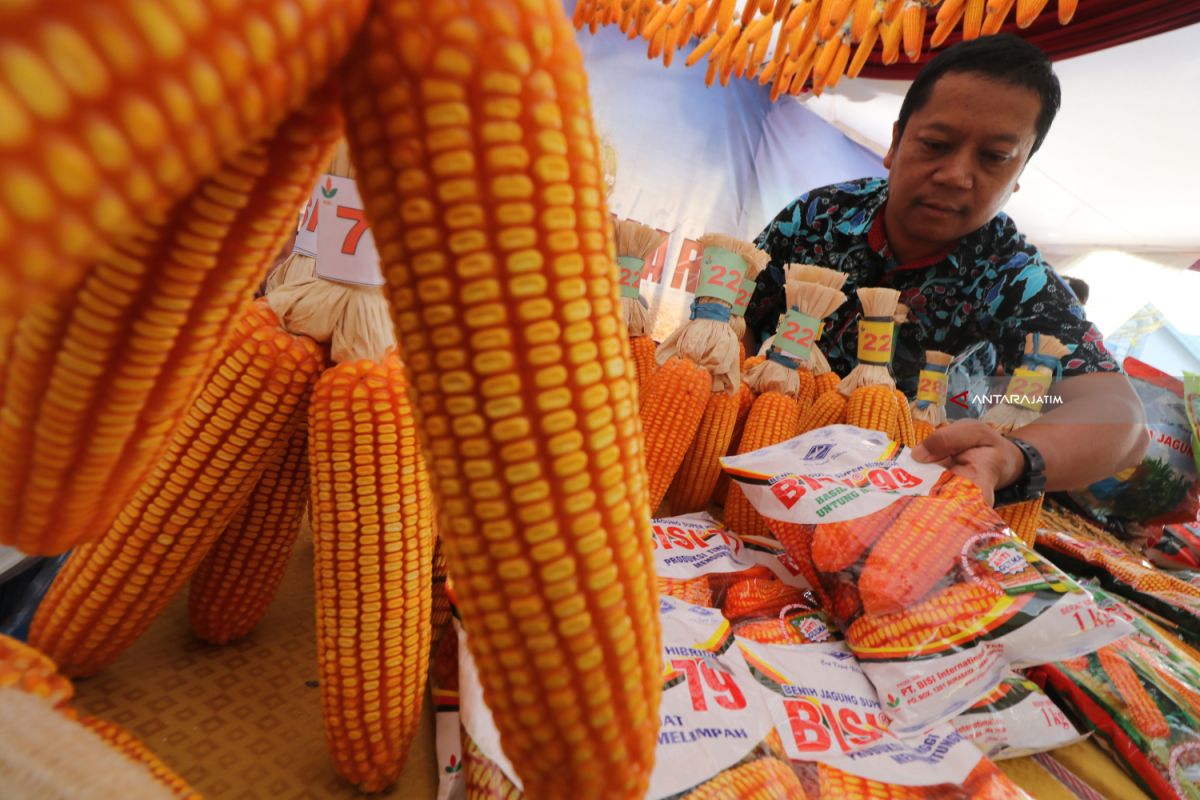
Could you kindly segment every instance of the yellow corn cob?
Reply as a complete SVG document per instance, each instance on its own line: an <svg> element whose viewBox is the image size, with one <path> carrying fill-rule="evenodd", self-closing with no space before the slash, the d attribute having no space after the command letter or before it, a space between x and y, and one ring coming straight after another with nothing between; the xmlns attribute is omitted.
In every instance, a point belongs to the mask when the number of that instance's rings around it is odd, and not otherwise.
<svg viewBox="0 0 1200 800"><path fill-rule="evenodd" d="M828 392L836 390L837 386L842 378L835 373L830 371L814 377L814 401Z"/></svg>
<svg viewBox="0 0 1200 800"><path fill-rule="evenodd" d="M807 800L804 789L787 761L772 757L763 757L742 763L727 769L695 788L682 795L685 800L785 800Z"/></svg>
<svg viewBox="0 0 1200 800"><path fill-rule="evenodd" d="M31 553L59 553L103 533L137 489L214 364L244 302L295 227L296 213L307 197L338 136L341 121L332 94L322 92L286 121L274 138L258 143L236 156L168 213L143 226L96 262L82 284L56 302L32 307L16 329L13 356L1 367L7 374L0 410L0 541Z"/></svg>
<svg viewBox="0 0 1200 800"><path fill-rule="evenodd" d="M1018 0L1016 7L1016 21L1018 26L1023 29L1029 27L1041 13L1044 8L1048 4L1049 0Z"/></svg>
<svg viewBox="0 0 1200 800"><path fill-rule="evenodd" d="M1147 739L1166 739L1170 734L1170 727L1157 703L1146 690L1136 672L1122 657L1118 651L1111 647L1103 647L1096 652L1099 661L1119 699L1125 704L1129 717L1138 731Z"/></svg>
<svg viewBox="0 0 1200 800"><path fill-rule="evenodd" d="M844 800L922 800L932 796L927 788L884 783L867 779L838 770L823 763L817 763L817 769L819 780L819 796L822 800L838 798Z"/></svg>
<svg viewBox="0 0 1200 800"><path fill-rule="evenodd" d="M744 381L739 383L738 400L738 409L733 433L726 455L732 455L736 454L755 395L748 385ZM723 505L726 498L729 486L729 475L721 469L713 494L714 502ZM747 369L746 364L758 357L743 362L743 375Z"/></svg>
<svg viewBox="0 0 1200 800"><path fill-rule="evenodd" d="M846 404L845 420L847 424L882 432L895 441L898 437L899 417L895 391L886 385L863 386L852 392ZM907 414L907 402L905 402L905 413Z"/></svg>
<svg viewBox="0 0 1200 800"><path fill-rule="evenodd" d="M675 358L658 367L642 395L640 412L644 434L650 508L657 510L689 450L695 441L710 398L712 380L709 372L688 359Z"/></svg>
<svg viewBox="0 0 1200 800"><path fill-rule="evenodd" d="M926 24L927 10L926 6L920 2L907 2L903 8L901 20L903 45L906 57L911 61L915 62L919 59L921 54Z"/></svg>
<svg viewBox="0 0 1200 800"><path fill-rule="evenodd" d="M761 618L743 620L734 627L735 634L742 638L765 644L808 644L811 640L802 634L794 627L778 617L765 617Z"/></svg>
<svg viewBox="0 0 1200 800"><path fill-rule="evenodd" d="M764 393L755 399L748 415L737 452L742 454L781 442L796 436L799 422L799 404L796 399L773 391ZM766 535L768 530L762 518L753 508L737 483L732 482L726 498L724 520L726 525L740 534Z"/></svg>
<svg viewBox="0 0 1200 800"><path fill-rule="evenodd" d="M635 375L639 389L643 393L647 391L648 385L651 377L657 368L655 357L655 342L648 336L630 337L629 344L636 371Z"/></svg>
<svg viewBox="0 0 1200 800"><path fill-rule="evenodd" d="M35 648L4 634L0 634L0 690L13 688L46 700L57 709L65 708L73 696L73 687L69 680L59 673L57 667L50 658Z"/></svg>
<svg viewBox="0 0 1200 800"><path fill-rule="evenodd" d="M443 542L461 616L506 753L529 794L538 798L641 797L646 788L657 738L661 661L646 485L633 367L621 323L616 267L582 59L561 5L495 0L380 1L342 75L351 150L381 258L403 351L413 377L433 481L439 497Z"/></svg>
<svg viewBox="0 0 1200 800"><path fill-rule="evenodd" d="M451 628L452 616L450 596L447 585L447 568L440 537L435 540L432 564L431 591L431 628L432 634L430 648L432 653L436 653L440 642L447 630Z"/></svg>
<svg viewBox="0 0 1200 800"><path fill-rule="evenodd" d="M469 735L464 735L464 752L463 767L465 775L465 790L467 800L524 800L524 795L507 777L500 768L482 754Z"/></svg>
<svg viewBox="0 0 1200 800"><path fill-rule="evenodd" d="M846 76L852 79L858 77L869 58L879 39L879 27L875 26L868 29L858 44L853 57L847 69Z"/></svg>
<svg viewBox="0 0 1200 800"><path fill-rule="evenodd" d="M1058 18L1060 25L1067 25L1072 19L1078 6L1078 0L1058 0L1057 9Z"/></svg>
<svg viewBox="0 0 1200 800"><path fill-rule="evenodd" d="M901 48L903 27L901 18L897 17L895 20L882 22L880 26L881 54L881 59L886 66L898 61Z"/></svg>
<svg viewBox="0 0 1200 800"><path fill-rule="evenodd" d="M855 0L850 23L850 36L853 41L858 42L862 41L869 28L874 28L872 17L875 5L875 0Z"/></svg>
<svg viewBox="0 0 1200 800"><path fill-rule="evenodd" d="M180 800L200 800L200 794L192 789L186 782L159 758L138 738L120 726L104 720L88 716L79 716L79 722L132 761L146 768L157 782L169 789Z"/></svg>
<svg viewBox="0 0 1200 800"><path fill-rule="evenodd" d="M855 0L825 0L821 24L818 33L820 40L829 40L834 38L836 33L846 22L854 5Z"/></svg>
<svg viewBox="0 0 1200 800"><path fill-rule="evenodd" d="M204 642L224 644L240 638L252 631L268 610L282 580L301 526L308 500L307 428L306 423L307 405L305 401L297 410L295 426L286 446L271 459L248 498L222 532L197 569L190 583L188 595L189 620L193 633Z"/></svg>
<svg viewBox="0 0 1200 800"><path fill-rule="evenodd" d="M864 649L886 647L925 647L976 626L979 620L991 610L1002 597L992 588L972 581L953 584L922 602L897 612L879 615L865 614L853 622L846 631L847 642L853 647Z"/></svg>
<svg viewBox="0 0 1200 800"><path fill-rule="evenodd" d="M735 430L741 398L740 390L738 394L718 393L711 394L698 428L696 437L684 456L670 489L670 506L673 514L689 513L706 509L711 501L721 469L719 459L727 454Z"/></svg>
<svg viewBox="0 0 1200 800"><path fill-rule="evenodd" d="M817 399L801 419L798 428L798 433L804 433L824 426L846 422L847 399L836 390L818 395Z"/></svg>
<svg viewBox="0 0 1200 800"><path fill-rule="evenodd" d="M1033 500L996 507L996 512L1028 547L1032 548L1035 544L1037 530L1041 523L1042 496Z"/></svg>
<svg viewBox="0 0 1200 800"><path fill-rule="evenodd" d="M1015 0L989 0L986 13L981 29L982 35L992 35L999 32L1006 18L1015 4Z"/></svg>
<svg viewBox="0 0 1200 800"><path fill-rule="evenodd" d="M913 420L913 440L915 444L919 444L929 437L935 430L934 426L930 423L924 420Z"/></svg>
<svg viewBox="0 0 1200 800"><path fill-rule="evenodd" d="M712 591L707 578L687 579L674 579L661 577L656 580L660 595L670 596L691 604L707 607L712 607Z"/></svg>
<svg viewBox="0 0 1200 800"><path fill-rule="evenodd" d="M891 613L914 605L952 570L964 542L972 536L985 532L992 526L986 508L981 503L915 497L904 509L895 523L878 540L868 555L859 578L858 586L866 611L871 614Z"/></svg>
<svg viewBox="0 0 1200 800"><path fill-rule="evenodd" d="M981 31L984 15L986 0L966 0L966 4L963 19L963 40L970 40L978 37Z"/></svg>
<svg viewBox="0 0 1200 800"><path fill-rule="evenodd" d="M963 18L965 5L962 0L951 1L947 0L939 8L935 30L931 33L929 43L931 48L940 47Z"/></svg>
<svg viewBox="0 0 1200 800"><path fill-rule="evenodd" d="M908 400L903 391L896 389L893 393L896 400L896 414L897 422L895 432L895 440L906 447L915 445L915 435L914 424Z"/></svg>
<svg viewBox="0 0 1200 800"><path fill-rule="evenodd" d="M342 57L366 10L366 1L294 3L290 0L265 0L251 9L237 3L192 5L153 0L146 2L51 0L5 5L5 56L0 76L0 253L0 340L23 307L54 300L58 293L76 284L90 259L107 243L134 231L140 219L156 217L221 163L276 127Z"/></svg>
<svg viewBox="0 0 1200 800"><path fill-rule="evenodd" d="M838 48L828 74L825 79L825 88L831 88L836 86L840 81L846 70L850 57L852 46L850 39L846 36L842 36Z"/></svg>
<svg viewBox="0 0 1200 800"><path fill-rule="evenodd" d="M317 634L322 706L326 732L337 772L365 792L383 791L398 778L419 720L430 655L431 589L435 510L402 362L392 353L379 362L365 360L345 362L327 370L315 384L309 411L309 454L312 467L312 520L317 606Z"/></svg>
<svg viewBox="0 0 1200 800"><path fill-rule="evenodd" d="M325 358L314 341L285 333L263 301L247 306L221 361L173 435L153 471L107 532L95 542L76 549L54 580L32 623L30 641L53 658L66 675L90 675L112 661L139 637L189 577L248 494L273 453L286 443L299 405Z"/></svg>
<svg viewBox="0 0 1200 800"><path fill-rule="evenodd" d="M843 570L858 562L868 548L896 523L896 519L908 504L912 502L912 498L900 498L885 508L865 516L842 522L822 523L817 525L812 537L811 556L814 566L823 572L832 573Z"/></svg>

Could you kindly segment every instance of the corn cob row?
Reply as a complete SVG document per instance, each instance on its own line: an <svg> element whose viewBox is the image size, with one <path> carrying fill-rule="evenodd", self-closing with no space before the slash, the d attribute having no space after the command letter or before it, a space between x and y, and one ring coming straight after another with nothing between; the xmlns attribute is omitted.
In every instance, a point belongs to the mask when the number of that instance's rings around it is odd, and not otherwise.
<svg viewBox="0 0 1200 800"><path fill-rule="evenodd" d="M741 763L723 771L716 776L681 796L687 800L729 800L733 798L740 800L806 800L807 794L787 761L777 757L767 756Z"/></svg>
<svg viewBox="0 0 1200 800"><path fill-rule="evenodd" d="M670 489L670 505L673 515L705 510L711 501L721 470L719 459L727 454L736 429L742 397L740 390L737 394L711 393L698 426L697 435L685 453Z"/></svg>
<svg viewBox="0 0 1200 800"><path fill-rule="evenodd" d="M1034 547L1037 531L1041 524L1041 514L1043 498L1039 497L1032 500L996 507L995 511L1028 547Z"/></svg>
<svg viewBox="0 0 1200 800"><path fill-rule="evenodd" d="M1157 703L1146 690L1136 672L1122 657L1119 652L1110 647L1104 647L1096 652L1099 662L1120 699L1125 704L1129 717L1138 731L1148 738L1155 739L1167 738L1170 734L1169 725Z"/></svg>
<svg viewBox="0 0 1200 800"><path fill-rule="evenodd" d="M630 337L629 344L632 358L635 368L635 378L640 391L645 392L656 369L655 352L657 345L649 335Z"/></svg>
<svg viewBox="0 0 1200 800"><path fill-rule="evenodd" d="M815 525L791 523L768 519L767 524L771 534L775 536L791 557L805 580L813 590L824 608L830 608L830 596L825 590L816 572L812 557L812 549Z"/></svg>
<svg viewBox="0 0 1200 800"><path fill-rule="evenodd" d="M918 648L953 637L980 624L980 620L993 608L1002 596L989 586L975 583L955 583L920 603L895 612L883 614L863 614L846 629L847 640L855 649L868 649L884 647L905 648Z"/></svg>
<svg viewBox="0 0 1200 800"><path fill-rule="evenodd" d="M382 791L398 778L420 716L431 646L430 611L435 512L402 362L393 354L378 362L367 359L345 362L326 371L316 382L309 411L309 452L312 465L312 519L317 605L317 630L322 706L326 732L338 773L364 791Z"/></svg>
<svg viewBox="0 0 1200 800"><path fill-rule="evenodd" d="M863 778L840 770L818 762L817 768L820 791L819 798L832 798L883 800L923 800L932 794L925 788L884 783Z"/></svg>
<svg viewBox="0 0 1200 800"><path fill-rule="evenodd" d="M227 644L250 633L266 613L281 583L300 530L308 501L307 420L307 401L305 397L296 412L293 431L286 445L270 461L245 502L222 532L192 576L188 594L188 609L191 628L198 639L214 644Z"/></svg>
<svg viewBox="0 0 1200 800"><path fill-rule="evenodd" d="M726 618L732 621L757 616L778 614L786 606L807 602L802 590L785 583L773 575L762 577L748 577L732 584L725 592L720 606Z"/></svg>
<svg viewBox="0 0 1200 800"><path fill-rule="evenodd" d="M99 259L79 286L58 301L29 308L16 330L13 355L2 367L6 375L0 411L0 542L39 554L60 553L104 532L136 491L213 366L245 300L295 226L295 217L338 135L341 120L330 92L322 91L286 120L272 139L258 142L227 162L168 213L143 226Z"/></svg>
<svg viewBox="0 0 1200 800"><path fill-rule="evenodd" d="M272 312L262 302L249 305L239 320L223 358L173 434L162 457L136 495L105 534L95 542L76 549L53 582L33 621L30 641L53 658L67 675L91 675L113 660L139 637L184 583L248 495L273 453L286 443L296 411L325 358L313 340L294 337L282 330Z"/></svg>
<svg viewBox="0 0 1200 800"><path fill-rule="evenodd" d="M744 381L739 384L737 414L729 447L725 455L735 455L744 431L746 420L753 403L755 395ZM714 488L712 499L716 503L724 505L728 491L730 479L727 473L721 470ZM746 364L752 362L758 357L745 360L743 369L746 369Z"/></svg>
<svg viewBox="0 0 1200 800"><path fill-rule="evenodd" d="M858 562L871 546L890 528L896 524L897 518L914 499L910 497L902 497L878 511L849 521L817 524L813 537L811 555L814 566L822 572L833 573L841 571Z"/></svg>
<svg viewBox="0 0 1200 800"><path fill-rule="evenodd" d="M675 358L658 367L641 397L640 414L643 424L650 507L652 512L658 509L695 439L713 396L711 389L712 378L709 372L689 359ZM721 418L720 423L728 425L728 419Z"/></svg>
<svg viewBox="0 0 1200 800"><path fill-rule="evenodd" d="M192 789L184 780L160 759L138 738L120 726L98 718L87 716L79 716L79 722L131 761L145 767L158 783L170 790L173 795L181 800L200 800L200 794Z"/></svg>
<svg viewBox="0 0 1200 800"><path fill-rule="evenodd" d="M0 72L0 177L0 253L0 340L25 306L55 300L59 293L76 284L89 260L107 244L135 233L137 219L157 217L224 161L274 129L319 84L347 50L368 6L365 0L296 3L285 0L264 0L249 8L237 3L197 6L154 0L142 3L102 0L81 4L65 0L7 5L4 14L6 58Z"/></svg>
<svg viewBox="0 0 1200 800"><path fill-rule="evenodd" d="M769 392L756 398L748 416L738 448L738 454L746 453L790 439L796 435L799 424L799 406L795 399L778 392ZM732 482L726 497L724 522L729 528L742 535L768 535L768 528L762 517L754 509L737 482Z"/></svg>
<svg viewBox="0 0 1200 800"><path fill-rule="evenodd" d="M644 794L655 750L661 655L634 374L619 315L619 297L582 61L559 4L388 0L379 4L343 74L351 149L383 264L403 352L414 379L431 472L439 496L443 541L458 606L506 752L531 797L632 797Z"/></svg>
<svg viewBox="0 0 1200 800"><path fill-rule="evenodd" d="M713 607L713 594L709 582L706 578L686 579L675 579L659 577L657 583L659 594L672 597L694 605Z"/></svg>

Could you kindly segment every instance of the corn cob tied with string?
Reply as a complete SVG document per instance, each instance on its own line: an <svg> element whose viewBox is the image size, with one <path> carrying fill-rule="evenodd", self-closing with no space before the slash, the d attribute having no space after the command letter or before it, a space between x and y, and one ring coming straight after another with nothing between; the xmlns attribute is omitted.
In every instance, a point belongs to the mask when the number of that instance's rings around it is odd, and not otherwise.
<svg viewBox="0 0 1200 800"><path fill-rule="evenodd" d="M531 797L642 797L647 787L657 736L661 660L646 484L633 365L621 322L617 272L581 55L561 5L494 0L380 1L343 73L351 152L381 258L400 341L413 381L432 479L439 498L442 543L471 654L479 668L485 702L495 715L504 751Z"/></svg>
<svg viewBox="0 0 1200 800"><path fill-rule="evenodd" d="M655 353L659 368L642 395L640 411L644 436L651 508L656 510L688 458L681 502L694 509L702 508L712 493L719 470L713 468L718 458L726 453L736 424L740 380L739 341L730 324L733 303L744 278L755 278L766 263L768 255L747 242L719 234L706 234L697 241L703 248L703 260L690 318L664 340Z"/></svg>
<svg viewBox="0 0 1200 800"><path fill-rule="evenodd" d="M815 283L840 291L843 287L848 276L837 270L809 264L787 264L785 268L785 280L801 280L806 282ZM834 390L842 378L834 373L819 346L814 346L811 351L808 367L814 378L814 401L826 392ZM773 335L765 341L759 352L765 354L775 340ZM823 320L817 332L817 341L823 334L825 324Z"/></svg>
<svg viewBox="0 0 1200 800"><path fill-rule="evenodd" d="M6 58L0 81L0 215L0 342L8 336L20 312L30 305L57 301L83 277L88 266L107 245L136 236L142 219L158 219L221 165L272 131L303 102L347 51L369 5L366 1L293 3L289 0L265 0L248 9L241 4L200 5L102 0L87 3L53 0L46 2L5 4Z"/></svg>
<svg viewBox="0 0 1200 800"><path fill-rule="evenodd" d="M925 364L918 377L918 388L917 397L910 403L910 411L913 422L915 444L924 441L934 430L947 422L945 407L948 386L947 379L947 372L952 359L951 355L939 351L927 350L925 354Z"/></svg>
<svg viewBox="0 0 1200 800"><path fill-rule="evenodd" d="M621 306L630 348L636 369L637 384L644 391L656 366L655 359L656 346L650 335L651 328L646 306L640 294L641 276L647 260L652 257L662 239L662 235L655 229L631 219L625 219L614 222L614 239L620 278Z"/></svg>
<svg viewBox="0 0 1200 800"><path fill-rule="evenodd" d="M241 308L295 226L295 218L340 132L341 120L332 92L319 91L270 138L254 144L226 163L170 211L146 222L95 261L82 283L58 300L29 307L16 328L11 356L1 365L3 394L0 398L0 542L34 554L56 554L101 535L136 491L217 360Z"/></svg>

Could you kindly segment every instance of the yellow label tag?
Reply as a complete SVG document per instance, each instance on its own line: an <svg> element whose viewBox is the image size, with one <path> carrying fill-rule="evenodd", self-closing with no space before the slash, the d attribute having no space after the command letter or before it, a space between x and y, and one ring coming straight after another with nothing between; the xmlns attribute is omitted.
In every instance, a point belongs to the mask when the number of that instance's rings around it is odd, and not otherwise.
<svg viewBox="0 0 1200 800"><path fill-rule="evenodd" d="M947 393L948 377L945 372L924 369L919 372L919 381L916 401L928 403L938 406L944 406Z"/></svg>
<svg viewBox="0 0 1200 800"><path fill-rule="evenodd" d="M876 365L889 365L891 358L893 343L894 323L890 321L877 321L859 320L858 327L857 359L860 363Z"/></svg>
<svg viewBox="0 0 1200 800"><path fill-rule="evenodd" d="M1020 406L1035 411L1040 411L1042 407L1042 399L1047 393L1053 381L1052 374L1020 367L1014 370L1006 390L1006 399L1011 404Z"/></svg>

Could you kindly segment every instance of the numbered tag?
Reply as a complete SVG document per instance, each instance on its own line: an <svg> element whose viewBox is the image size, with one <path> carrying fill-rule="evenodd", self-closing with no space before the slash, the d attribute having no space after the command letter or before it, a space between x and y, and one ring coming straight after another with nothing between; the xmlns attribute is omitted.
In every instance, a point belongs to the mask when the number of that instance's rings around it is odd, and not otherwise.
<svg viewBox="0 0 1200 800"><path fill-rule="evenodd" d="M375 286L384 284L378 254L354 180L325 174L319 183L310 202L309 219L302 224L302 230L315 227L317 275L326 279L355 284Z"/></svg>
<svg viewBox="0 0 1200 800"><path fill-rule="evenodd" d="M640 285L643 268L645 263L644 259L628 256L617 256L617 261L619 272L620 296L626 298L638 299L640 295Z"/></svg>
<svg viewBox="0 0 1200 800"><path fill-rule="evenodd" d="M922 369L919 374L917 401L944 407L947 393L948 377L945 372Z"/></svg>
<svg viewBox="0 0 1200 800"><path fill-rule="evenodd" d="M802 362L806 362L810 359L812 349L815 344L820 323L819 319L791 308L784 316L773 345L777 349Z"/></svg>
<svg viewBox="0 0 1200 800"><path fill-rule="evenodd" d="M737 254L719 247L708 247L704 251L699 278L695 291L696 298L716 298L734 306L744 277L746 266L744 260Z"/></svg>
<svg viewBox="0 0 1200 800"><path fill-rule="evenodd" d="M885 366L890 363L893 346L894 325L893 321L881 321L859 320L858 327L857 358L860 363Z"/></svg>
<svg viewBox="0 0 1200 800"><path fill-rule="evenodd" d="M1045 373L1021 367L1013 370L1013 375L1008 384L1006 391L1008 402L1034 411L1040 411L1042 407L1042 397L1047 394L1054 377L1049 373Z"/></svg>
<svg viewBox="0 0 1200 800"><path fill-rule="evenodd" d="M314 189L304 209L299 227L297 231L292 251L315 259L317 252L317 227L319 215L319 205L318 200L320 183ZM321 183L325 182L322 176Z"/></svg>
<svg viewBox="0 0 1200 800"><path fill-rule="evenodd" d="M748 277L743 279L741 286L738 291L733 305L732 316L740 317L744 317L750 300L756 287L756 281Z"/></svg>

